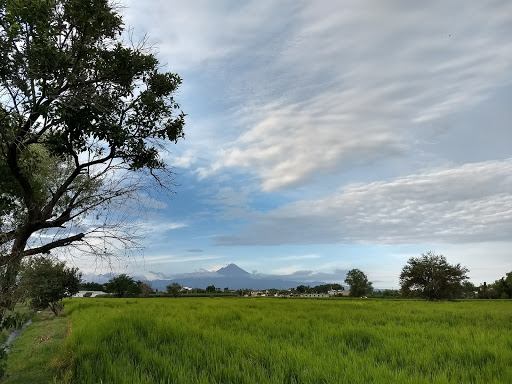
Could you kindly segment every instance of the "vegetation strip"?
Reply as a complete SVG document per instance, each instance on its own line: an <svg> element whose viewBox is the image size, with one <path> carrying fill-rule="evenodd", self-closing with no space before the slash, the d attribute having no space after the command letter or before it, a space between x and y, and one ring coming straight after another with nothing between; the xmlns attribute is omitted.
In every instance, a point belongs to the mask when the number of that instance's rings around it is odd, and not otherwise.
<svg viewBox="0 0 512 384"><path fill-rule="evenodd" d="M26 329L21 334L12 344L7 360L7 368L5 377L1 380L2 384L20 384L51 383L57 375L60 367L58 363L57 357L60 353L60 349L67 333L67 319L64 317L56 317L49 311L44 311L39 314L33 319L33 323Z"/></svg>

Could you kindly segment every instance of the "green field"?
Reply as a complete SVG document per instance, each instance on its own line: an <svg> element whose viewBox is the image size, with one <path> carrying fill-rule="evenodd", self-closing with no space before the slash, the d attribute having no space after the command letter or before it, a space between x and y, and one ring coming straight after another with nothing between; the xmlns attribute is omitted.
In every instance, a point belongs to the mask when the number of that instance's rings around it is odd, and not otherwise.
<svg viewBox="0 0 512 384"><path fill-rule="evenodd" d="M250 298L231 299L192 298L186 299L74 299L65 304L71 329L59 357L70 381L78 383L335 383L505 383L512 381L512 301L469 301L454 303L435 303L416 301L358 300L342 299L296 299Z"/></svg>

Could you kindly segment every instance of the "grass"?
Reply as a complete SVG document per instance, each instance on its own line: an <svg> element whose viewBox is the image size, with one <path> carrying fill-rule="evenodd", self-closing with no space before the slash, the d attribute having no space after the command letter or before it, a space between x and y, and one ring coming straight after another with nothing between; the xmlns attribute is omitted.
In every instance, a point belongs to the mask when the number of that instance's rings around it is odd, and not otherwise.
<svg viewBox="0 0 512 384"><path fill-rule="evenodd" d="M15 307L14 311L8 311L6 312L6 316L17 313L27 320L33 317L35 312L31 310L28 306L29 305L21 304L17 304ZM4 329L0 331L0 345L2 345L7 339L9 335L14 329L8 328L10 329Z"/></svg>
<svg viewBox="0 0 512 384"><path fill-rule="evenodd" d="M62 317L57 318L49 311L44 311L34 317L33 322L28 328L23 331L19 338L14 341L8 354L6 376L1 380L2 384L28 384L51 383L57 374L58 366L55 359L59 352L67 332L66 318Z"/></svg>
<svg viewBox="0 0 512 384"><path fill-rule="evenodd" d="M74 299L66 304L66 312L71 321L72 329L59 355L58 364L64 374L61 381L73 383L134 383L388 383L505 383L512 377L512 301L467 301L456 303L432 303L417 301L325 299L289 299L251 298L231 299L191 298L186 300L164 299Z"/></svg>

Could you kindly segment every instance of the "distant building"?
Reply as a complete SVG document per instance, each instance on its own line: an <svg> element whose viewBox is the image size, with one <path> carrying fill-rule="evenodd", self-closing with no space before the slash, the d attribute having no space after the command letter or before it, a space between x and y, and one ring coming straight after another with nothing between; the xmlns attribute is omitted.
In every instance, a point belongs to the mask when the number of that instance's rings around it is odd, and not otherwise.
<svg viewBox="0 0 512 384"><path fill-rule="evenodd" d="M344 295L345 291L346 292L348 291L340 290L334 290L332 289L328 291L328 295L331 296L335 296Z"/></svg>
<svg viewBox="0 0 512 384"><path fill-rule="evenodd" d="M300 297L327 297L331 296L327 293L303 293L305 294L301 294Z"/></svg>
<svg viewBox="0 0 512 384"><path fill-rule="evenodd" d="M82 290L84 291L80 291L76 294L71 297L74 297L79 298L84 297L85 294L89 292L91 293L91 295L87 297L94 297L98 295L105 294L105 292L101 291L92 291Z"/></svg>

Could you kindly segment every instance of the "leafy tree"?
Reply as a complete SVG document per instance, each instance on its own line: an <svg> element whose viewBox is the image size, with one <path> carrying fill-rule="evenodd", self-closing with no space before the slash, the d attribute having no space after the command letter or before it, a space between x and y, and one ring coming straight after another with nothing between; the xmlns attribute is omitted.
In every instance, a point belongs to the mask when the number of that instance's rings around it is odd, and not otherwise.
<svg viewBox="0 0 512 384"><path fill-rule="evenodd" d="M108 281L105 285L105 291L108 293L112 293L116 297L133 297L138 296L141 292L140 285L134 280L130 277L125 274L122 274L116 277L115 277Z"/></svg>
<svg viewBox="0 0 512 384"><path fill-rule="evenodd" d="M151 286L151 283L149 282L141 282L141 284L139 285L142 297L147 297L151 294L155 292L154 291Z"/></svg>
<svg viewBox="0 0 512 384"><path fill-rule="evenodd" d="M216 287L213 285L208 286L206 288L206 292L209 293L215 293L216 291Z"/></svg>
<svg viewBox="0 0 512 384"><path fill-rule="evenodd" d="M167 293L168 293L174 296L174 297L178 297L181 291L182 287L181 285L175 282L174 282L167 286L166 287Z"/></svg>
<svg viewBox="0 0 512 384"><path fill-rule="evenodd" d="M306 293L310 291L310 287L308 286L302 285L300 285L296 287L296 291L299 293Z"/></svg>
<svg viewBox="0 0 512 384"><path fill-rule="evenodd" d="M427 254L423 254L419 257L413 257L409 259L407 265L403 267L400 276L400 282L401 290L404 296L416 296L424 298L428 300L446 300L455 299L460 297L464 289L463 283L468 279L467 274L469 270L459 264L451 266L443 255L437 255L432 252L428 252Z"/></svg>
<svg viewBox="0 0 512 384"><path fill-rule="evenodd" d="M372 283L368 281L367 277L361 270L357 269L351 269L347 274L344 282L350 286L350 297L359 297L367 295L373 292Z"/></svg>
<svg viewBox="0 0 512 384"><path fill-rule="evenodd" d="M344 287L339 284L327 284L323 285L319 285L312 288L312 291L318 293L327 293L331 290L344 290Z"/></svg>
<svg viewBox="0 0 512 384"><path fill-rule="evenodd" d="M77 268L67 268L64 262L61 262L51 257L34 257L24 263L20 275L20 290L24 298L28 298L30 307L36 310L43 310L49 307L56 316L60 314L64 306L62 302L62 298L69 297L79 292L81 274Z"/></svg>
<svg viewBox="0 0 512 384"><path fill-rule="evenodd" d="M156 184L165 188L172 185L172 174L159 155L159 150L183 137L184 115L172 96L182 81L175 73L160 73L158 60L142 43L129 46L122 41L123 21L110 0L14 0L0 2L0 180L0 321L6 309L12 306L12 296L21 262L25 257L48 252L54 248L72 246L105 257L111 248L102 246L112 239L111 245L123 243L129 246L131 238L122 234L111 222L116 219L116 209L104 209L135 192L152 177ZM88 214L97 224L96 228L83 225L81 221ZM102 243L87 240L96 235L104 238ZM38 236L49 231L52 236Z"/></svg>
<svg viewBox="0 0 512 384"><path fill-rule="evenodd" d="M478 299L508 299L512 298L512 272L510 272L500 279L489 285L484 282L478 289Z"/></svg>
<svg viewBox="0 0 512 384"><path fill-rule="evenodd" d="M462 284L461 297L467 299L473 299L477 298L477 287L472 283L468 281L463 281Z"/></svg>
<svg viewBox="0 0 512 384"><path fill-rule="evenodd" d="M79 287L81 291L82 290L101 291L105 290L103 284L101 284L93 282L81 282Z"/></svg>

